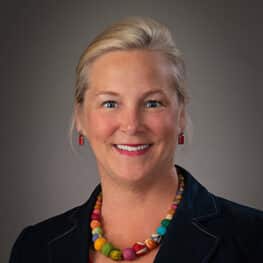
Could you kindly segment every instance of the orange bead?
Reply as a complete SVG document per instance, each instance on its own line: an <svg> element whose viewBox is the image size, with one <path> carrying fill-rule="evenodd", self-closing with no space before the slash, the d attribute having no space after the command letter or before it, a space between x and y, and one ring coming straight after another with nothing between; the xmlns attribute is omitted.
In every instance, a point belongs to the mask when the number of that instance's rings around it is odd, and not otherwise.
<svg viewBox="0 0 263 263"><path fill-rule="evenodd" d="M101 223L97 220L92 220L90 224L90 227L93 229L97 227L100 227L101 225Z"/></svg>
<svg viewBox="0 0 263 263"><path fill-rule="evenodd" d="M155 249L158 245L155 241L151 239L147 239L146 241L145 239L145 244L149 250L151 250Z"/></svg>
<svg viewBox="0 0 263 263"><path fill-rule="evenodd" d="M96 205L95 204L94 209L96 209L100 210L101 209L101 205Z"/></svg>
<svg viewBox="0 0 263 263"><path fill-rule="evenodd" d="M101 249L106 242L106 239L102 237L99 237L94 243L94 247L96 251L102 250Z"/></svg>
<svg viewBox="0 0 263 263"><path fill-rule="evenodd" d="M102 205L102 201L97 200L96 203L96 205Z"/></svg>
<svg viewBox="0 0 263 263"><path fill-rule="evenodd" d="M173 215L175 212L175 210L173 209L169 209L168 211L168 215L169 214Z"/></svg>

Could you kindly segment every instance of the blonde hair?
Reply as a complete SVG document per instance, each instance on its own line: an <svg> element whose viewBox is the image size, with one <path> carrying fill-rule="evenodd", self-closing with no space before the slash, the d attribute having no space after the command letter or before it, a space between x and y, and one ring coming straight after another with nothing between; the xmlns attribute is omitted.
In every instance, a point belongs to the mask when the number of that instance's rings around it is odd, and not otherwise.
<svg viewBox="0 0 263 263"><path fill-rule="evenodd" d="M74 101L74 105L83 104L85 92L89 87L89 69L91 64L95 59L104 54L111 51L122 50L132 50L137 49L153 51L158 51L166 57L170 67L173 84L178 96L179 102L186 104L189 99L188 92L185 86L186 73L184 61L180 52L175 45L171 34L168 28L162 24L150 18L134 17L129 17L112 25L105 30L94 39L85 50L80 58L76 71L76 79ZM71 135L75 125L75 116L73 115L71 126Z"/></svg>

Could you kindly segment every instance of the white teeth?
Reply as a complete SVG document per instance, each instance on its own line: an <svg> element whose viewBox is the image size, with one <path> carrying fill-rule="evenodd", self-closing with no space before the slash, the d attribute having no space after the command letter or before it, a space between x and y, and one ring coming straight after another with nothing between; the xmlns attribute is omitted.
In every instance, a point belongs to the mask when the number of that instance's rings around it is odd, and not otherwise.
<svg viewBox="0 0 263 263"><path fill-rule="evenodd" d="M145 144L145 145L134 146L122 145L116 145L117 148L122 150L131 151L138 151L143 150L149 147L150 146L149 144Z"/></svg>

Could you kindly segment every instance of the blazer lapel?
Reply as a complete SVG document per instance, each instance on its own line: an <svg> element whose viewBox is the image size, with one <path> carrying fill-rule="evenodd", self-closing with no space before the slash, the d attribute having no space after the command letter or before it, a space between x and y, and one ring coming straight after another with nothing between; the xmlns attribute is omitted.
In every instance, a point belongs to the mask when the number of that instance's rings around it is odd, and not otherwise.
<svg viewBox="0 0 263 263"><path fill-rule="evenodd" d="M81 206L68 218L68 222L56 237L49 241L48 246L49 263L87 263L88 261L88 254L91 241L91 234L89 230L90 215L91 213L98 194L101 190L99 185L94 191L91 196L89 200L85 204Z"/></svg>
<svg viewBox="0 0 263 263"><path fill-rule="evenodd" d="M206 189L197 182L188 172L177 166L178 171L185 176L185 186L184 195L175 215L161 244L160 249L155 259L154 263L169 262L179 262L204 263L209 262L209 260L214 253L221 239L208 231L202 222L206 222L218 216L219 212L217 208L212 195L208 193Z"/></svg>
<svg viewBox="0 0 263 263"><path fill-rule="evenodd" d="M185 216L179 216L179 212L178 210L178 215L172 226L169 229L167 234L164 238L159 251L154 262L154 263L169 262L180 262L203 263L207 262L216 249L219 241L219 238L208 232L200 225L196 222L190 220ZM181 212L186 213L187 211L179 211Z"/></svg>

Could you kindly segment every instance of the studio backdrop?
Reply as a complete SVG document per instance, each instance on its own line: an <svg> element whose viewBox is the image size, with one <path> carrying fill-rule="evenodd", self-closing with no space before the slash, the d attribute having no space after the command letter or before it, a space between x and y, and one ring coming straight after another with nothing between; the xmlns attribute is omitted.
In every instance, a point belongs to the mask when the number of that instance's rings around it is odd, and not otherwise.
<svg viewBox="0 0 263 263"><path fill-rule="evenodd" d="M95 161L88 145L79 149L73 135L73 143L75 150L71 149L68 135L73 107L73 98L76 66L80 55L91 39L108 25L126 16L145 16L154 18L167 25L173 33L178 48L183 52L188 74L187 84L190 91L191 98L188 110L192 120L192 141L187 140L187 146L178 152L175 161L186 168L204 185L213 193L256 208L263 209L262 183L263 131L262 115L263 109L262 75L263 41L263 28L262 3L258 1L209 0L197 1L193 0L119 1L86 0L80 1L35 1L2 1L0 12L1 102L1 186L0 262L7 262L12 245L19 232L25 227L67 210L85 201L98 181Z"/></svg>

